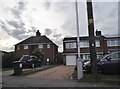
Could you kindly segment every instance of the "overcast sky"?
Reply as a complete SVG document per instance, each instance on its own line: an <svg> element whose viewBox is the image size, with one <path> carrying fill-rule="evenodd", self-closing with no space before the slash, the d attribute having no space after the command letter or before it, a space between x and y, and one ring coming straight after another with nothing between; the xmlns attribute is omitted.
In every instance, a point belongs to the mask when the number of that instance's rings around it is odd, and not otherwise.
<svg viewBox="0 0 120 89"><path fill-rule="evenodd" d="M60 0L54 1L56 0L42 0L44 1L38 0L0 0L0 50L8 51L14 51L14 45L19 42L31 36L35 36L36 29L40 31L42 35L46 35L48 37L55 43L59 46L59 51L62 51L62 41L64 37L67 37L76 36L77 31L76 30L76 25L75 8L75 4L73 1L75 0L67 0L63 2ZM112 2L116 0L112 0L104 2L100 0L99 2L95 2L95 0L93 0L94 22L95 20L95 29L101 30L103 35L108 36L117 36L118 32L118 0L115 1L117 2ZM80 2L78 3L79 7L79 15L80 31L80 36L86 36L88 35L87 22L87 18L86 5L85 0L82 1L84 2Z"/></svg>

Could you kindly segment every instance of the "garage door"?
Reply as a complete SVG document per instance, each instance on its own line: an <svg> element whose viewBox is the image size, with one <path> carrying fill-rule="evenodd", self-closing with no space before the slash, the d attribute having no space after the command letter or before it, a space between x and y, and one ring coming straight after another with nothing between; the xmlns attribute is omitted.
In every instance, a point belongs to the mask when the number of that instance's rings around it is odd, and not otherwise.
<svg viewBox="0 0 120 89"><path fill-rule="evenodd" d="M76 56L75 56L69 55L71 56L66 56L66 65L76 65Z"/></svg>

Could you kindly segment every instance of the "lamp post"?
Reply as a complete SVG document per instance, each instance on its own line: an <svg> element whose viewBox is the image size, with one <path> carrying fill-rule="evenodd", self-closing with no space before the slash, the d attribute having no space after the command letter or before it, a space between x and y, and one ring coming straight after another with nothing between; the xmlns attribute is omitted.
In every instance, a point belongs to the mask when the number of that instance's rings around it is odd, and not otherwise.
<svg viewBox="0 0 120 89"><path fill-rule="evenodd" d="M78 7L77 0L76 1L76 5L75 3L76 11L76 20L77 34L77 41L78 55L78 59L76 60L77 70L77 75L78 79L81 79L83 76L83 72L82 59L80 57L80 44L79 31L79 22L78 11Z"/></svg>
<svg viewBox="0 0 120 89"><path fill-rule="evenodd" d="M96 55L96 49L95 42L94 29L94 24L93 13L92 4L92 0L87 0L87 7L88 21L88 26L89 38L89 42L90 56L91 64L91 68L92 72L91 70L92 74L92 78L94 82L97 78L97 65L96 58L97 60Z"/></svg>

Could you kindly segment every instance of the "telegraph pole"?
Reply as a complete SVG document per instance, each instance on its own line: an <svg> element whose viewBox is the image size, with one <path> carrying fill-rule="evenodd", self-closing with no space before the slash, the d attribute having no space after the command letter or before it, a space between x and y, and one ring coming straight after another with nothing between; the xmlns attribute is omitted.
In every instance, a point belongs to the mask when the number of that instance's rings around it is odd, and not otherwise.
<svg viewBox="0 0 120 89"><path fill-rule="evenodd" d="M95 42L94 29L94 25L93 12L92 4L92 0L87 0L87 9L88 21L88 25L89 39L89 44L90 54L91 66L92 78L94 82L97 78L97 65L96 58L97 60L96 53L96 49Z"/></svg>
<svg viewBox="0 0 120 89"><path fill-rule="evenodd" d="M78 55L78 59L76 60L77 70L77 75L78 79L81 79L83 76L83 72L82 59L80 57L80 45L79 32L79 19L78 15L79 17L78 12L78 7L77 0L76 1L76 6L75 4L76 8L75 6L76 10L76 20L77 34L77 41Z"/></svg>

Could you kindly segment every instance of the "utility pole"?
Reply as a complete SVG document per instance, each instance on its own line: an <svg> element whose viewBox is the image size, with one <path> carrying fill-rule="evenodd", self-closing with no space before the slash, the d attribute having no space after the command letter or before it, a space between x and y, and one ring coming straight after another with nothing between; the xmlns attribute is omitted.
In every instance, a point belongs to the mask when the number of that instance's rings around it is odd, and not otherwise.
<svg viewBox="0 0 120 89"><path fill-rule="evenodd" d="M92 0L87 0L87 9L88 21L88 25L89 39L89 44L90 54L91 66L92 78L94 82L97 78L97 63L96 58L97 60L96 53L96 49L95 42L94 29L94 25L93 12L92 4Z"/></svg>
<svg viewBox="0 0 120 89"><path fill-rule="evenodd" d="M83 76L83 72L82 59L80 57L80 45L79 32L79 22L78 11L78 7L77 0L76 1L76 6L75 4L76 8L76 20L77 34L77 41L78 55L78 59L76 60L77 70L77 74L78 76L77 75L78 79L81 79Z"/></svg>

